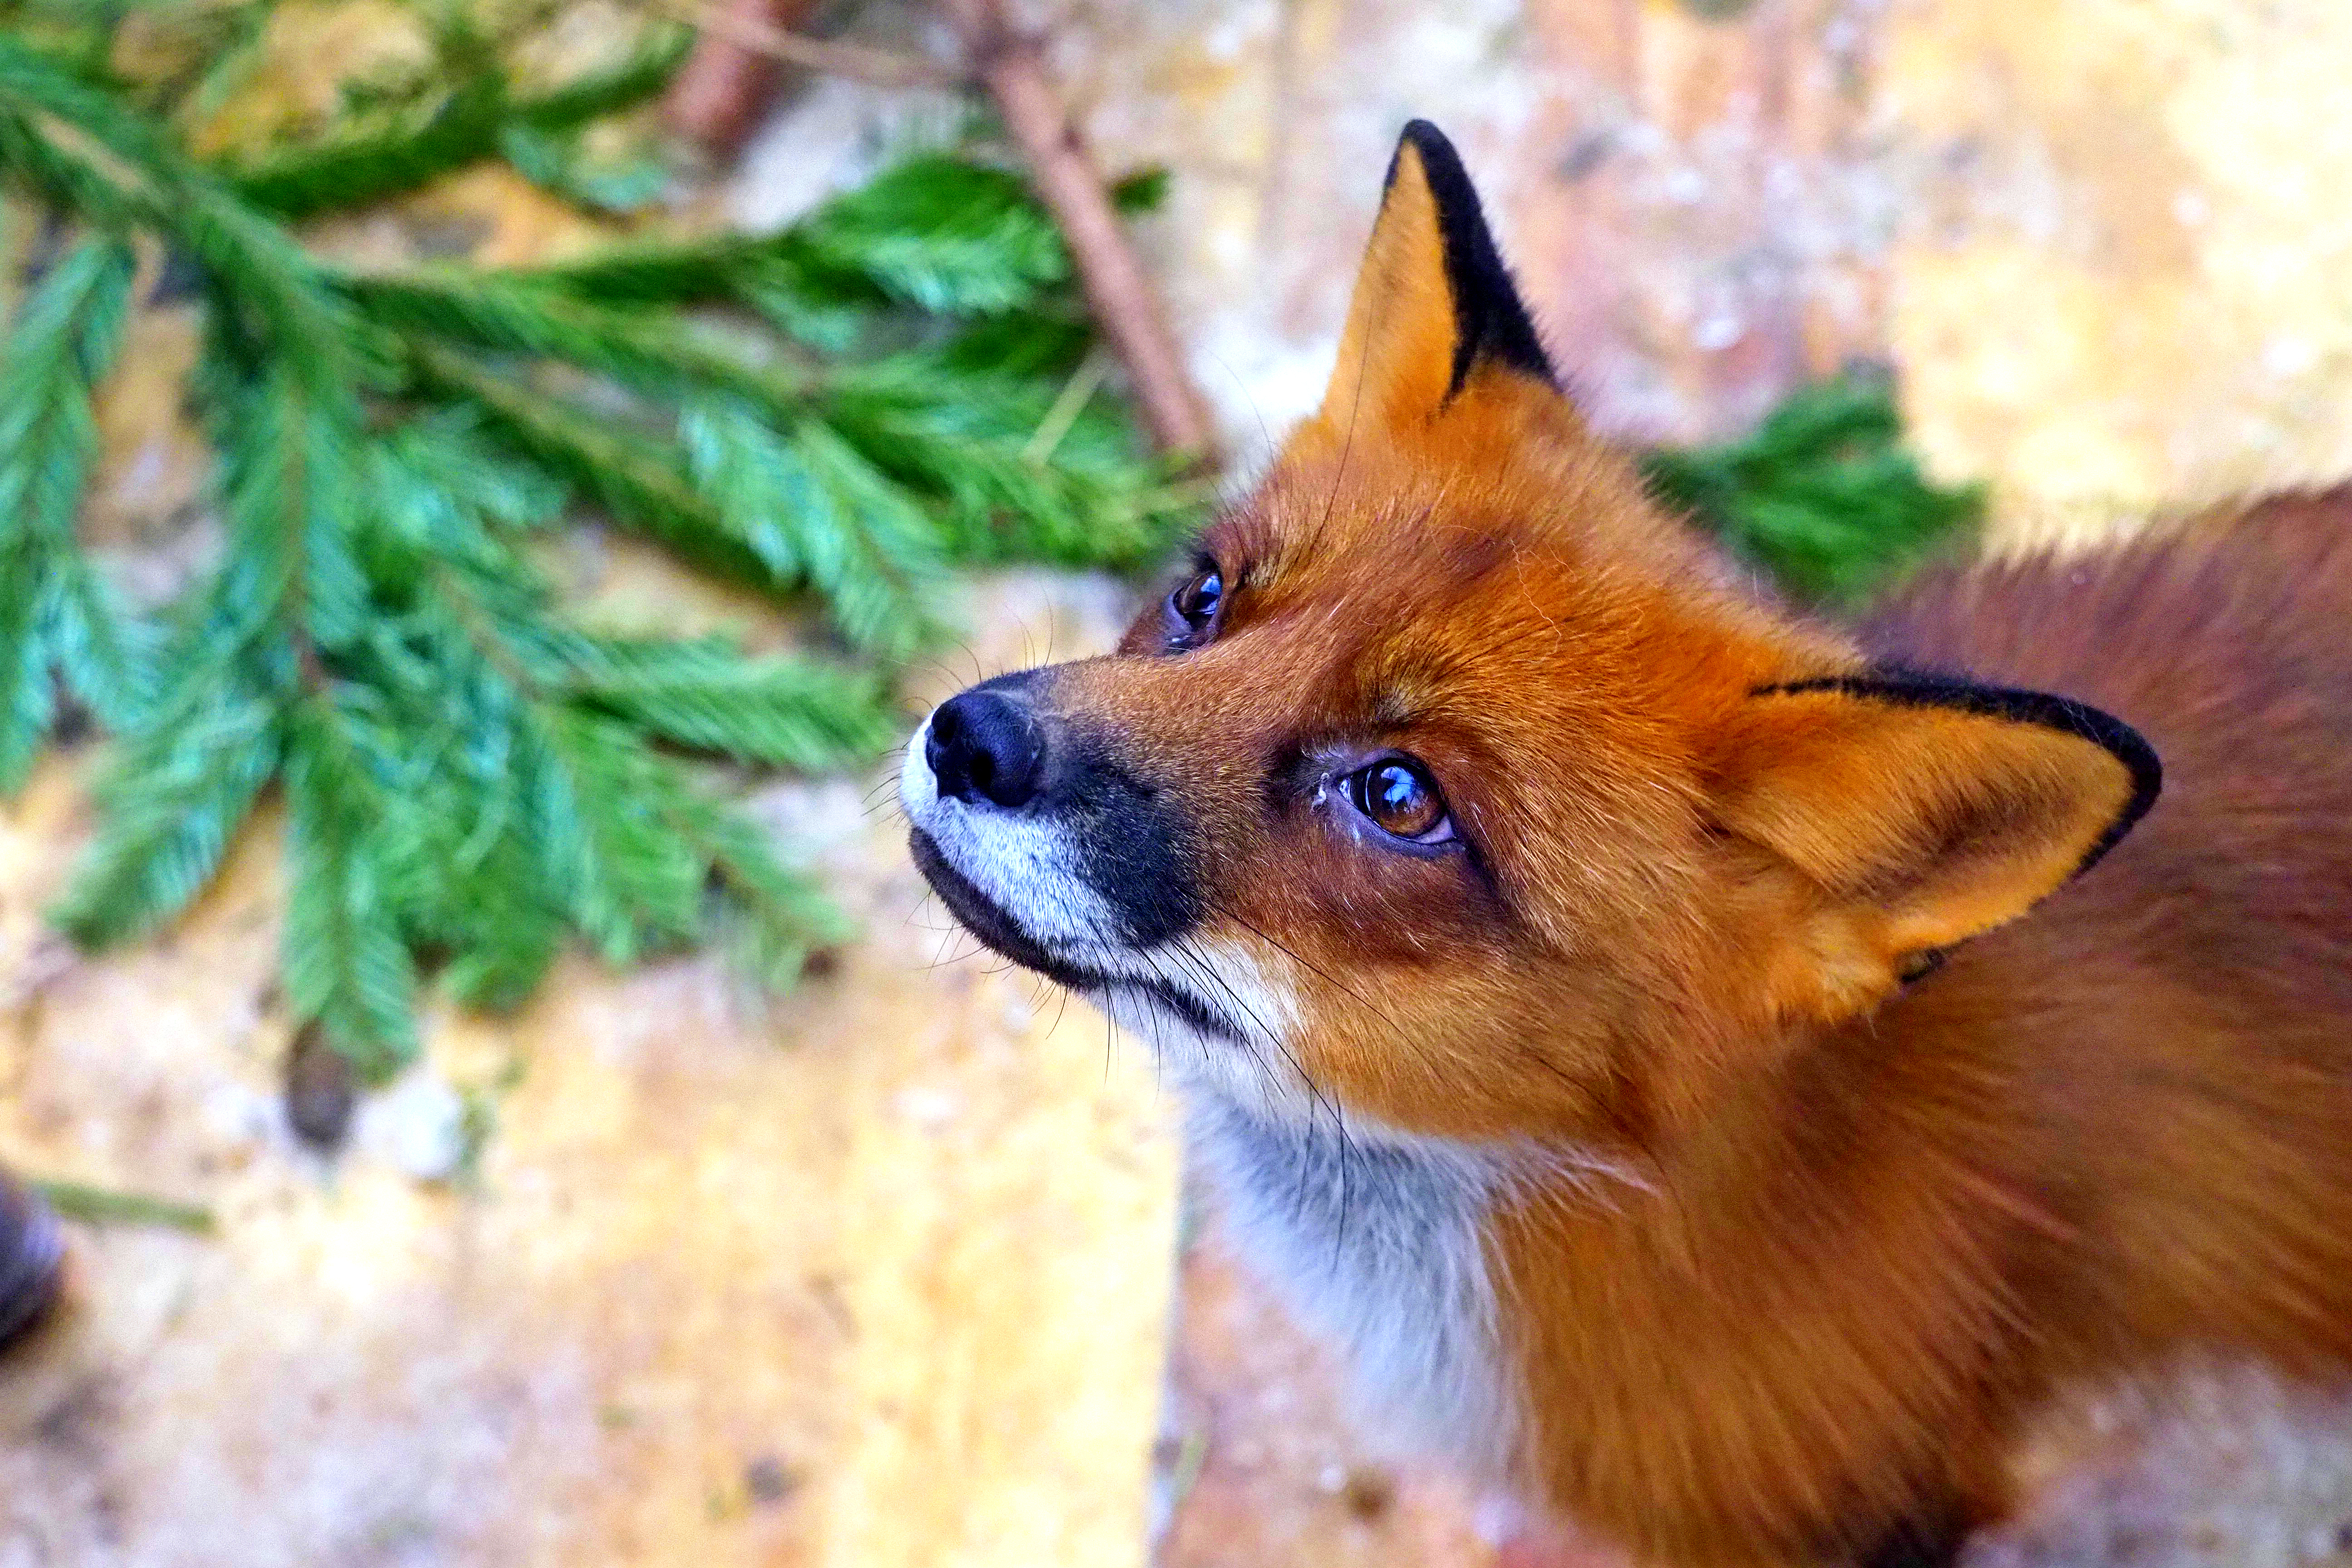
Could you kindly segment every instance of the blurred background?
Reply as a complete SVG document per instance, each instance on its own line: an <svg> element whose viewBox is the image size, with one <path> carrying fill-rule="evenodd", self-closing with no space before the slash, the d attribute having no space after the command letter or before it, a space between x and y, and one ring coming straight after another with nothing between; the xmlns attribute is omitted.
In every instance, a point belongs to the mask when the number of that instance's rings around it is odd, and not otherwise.
<svg viewBox="0 0 2352 1568"><path fill-rule="evenodd" d="M1462 147L1545 331L1592 416L1807 597L1845 603L1937 543L2073 547L2221 499L2352 473L2352 9L2324 0L1091 0L1027 5L576 0L0 2L0 1161L66 1217L61 1300L0 1362L0 1563L1364 1564L1492 1564L1507 1518L1349 1423L1325 1361L1224 1254L1213 1205L1189 1189L1152 1064L1085 1007L971 952L907 865L889 783L911 717L980 674L1106 647L1165 549L1318 398L1397 128L1431 117ZM2352 1563L2352 1418L2220 1373L2179 1407L2107 1401L2035 1451L2036 1503L1984 1563ZM22 1198L0 1214L1 1283L43 1274L39 1222ZM1066 114L1089 160L1049 163Z"/></svg>

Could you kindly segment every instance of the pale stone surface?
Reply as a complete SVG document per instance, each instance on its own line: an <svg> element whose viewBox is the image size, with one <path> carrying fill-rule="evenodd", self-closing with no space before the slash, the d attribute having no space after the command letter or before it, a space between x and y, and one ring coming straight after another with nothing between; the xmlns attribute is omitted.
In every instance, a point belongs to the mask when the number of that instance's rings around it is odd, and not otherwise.
<svg viewBox="0 0 2352 1568"><path fill-rule="evenodd" d="M2079 527L2219 495L2343 476L2352 468L2352 124L2343 113L2344 67L2352 58L2352 11L2333 0L1982 0L1908 7L1888 52L1882 110L1922 154L1910 233L1895 256L1893 345L1907 374L1919 440L1946 471L1991 475L2021 518Z"/></svg>
<svg viewBox="0 0 2352 1568"><path fill-rule="evenodd" d="M271 833L250 834L216 889L165 940L118 958L77 963L41 934L37 916L84 829L75 763L57 763L0 819L0 963L13 979L0 1076L0 1160L13 1167L205 1202L219 1215L218 1236L77 1230L75 1307L0 1379L0 1563L820 1563L855 1568L1139 1563L1167 1304L1175 1162L1149 1066L1022 975L989 972L947 928L904 858L898 822L849 782L777 787L757 801L781 836L806 847L866 931L830 974L772 1005L748 994L714 957L618 976L568 960L530 1009L506 1023L436 1013L424 1062L362 1109L349 1149L325 1163L292 1140L278 1095L286 1034L270 985L279 909ZM1104 639L1123 595L1112 585L1015 576L985 594L978 655L994 663Z"/></svg>

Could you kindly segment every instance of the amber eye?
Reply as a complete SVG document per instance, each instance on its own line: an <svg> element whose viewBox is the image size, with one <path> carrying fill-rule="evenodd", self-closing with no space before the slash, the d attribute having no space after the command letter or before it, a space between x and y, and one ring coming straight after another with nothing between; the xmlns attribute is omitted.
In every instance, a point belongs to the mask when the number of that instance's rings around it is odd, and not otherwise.
<svg viewBox="0 0 2352 1568"><path fill-rule="evenodd" d="M1171 593L1166 605L1171 624L1171 640L1179 647L1193 647L1206 640L1213 630L1223 598L1224 587L1220 571L1213 564L1206 565Z"/></svg>
<svg viewBox="0 0 2352 1568"><path fill-rule="evenodd" d="M1358 810L1377 827L1399 838L1424 844L1443 842L1454 837L1443 796L1425 768L1409 758L1389 757L1367 766L1349 777L1350 795Z"/></svg>

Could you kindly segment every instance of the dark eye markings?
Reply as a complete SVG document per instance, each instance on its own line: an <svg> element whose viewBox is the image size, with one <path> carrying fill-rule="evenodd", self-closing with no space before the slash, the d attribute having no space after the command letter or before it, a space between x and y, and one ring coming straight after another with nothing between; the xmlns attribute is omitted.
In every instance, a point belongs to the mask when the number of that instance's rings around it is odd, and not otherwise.
<svg viewBox="0 0 2352 1568"><path fill-rule="evenodd" d="M1163 605L1164 640L1169 652L1181 652L1204 646L1214 638L1221 625L1227 595L1223 574L1214 560L1204 557L1196 563L1193 574L1171 591Z"/></svg>
<svg viewBox="0 0 2352 1568"><path fill-rule="evenodd" d="M1510 904L1482 845L1455 816L1428 763L1392 746L1369 747L1336 740L1286 744L1268 758L1264 788L1269 820L1306 816L1366 847L1423 860L1455 859L1469 872L1485 904L1500 919L1509 919ZM1402 837L1380 822L1376 810L1401 826L1419 828L1420 837ZM1432 804L1441 815L1433 822L1426 814Z"/></svg>

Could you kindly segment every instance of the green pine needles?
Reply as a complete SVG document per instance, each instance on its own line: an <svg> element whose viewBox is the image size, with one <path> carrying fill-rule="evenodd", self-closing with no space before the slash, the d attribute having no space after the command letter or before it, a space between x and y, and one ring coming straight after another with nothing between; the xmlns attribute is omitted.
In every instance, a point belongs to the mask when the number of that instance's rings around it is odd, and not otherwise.
<svg viewBox="0 0 2352 1568"><path fill-rule="evenodd" d="M1832 605L1856 606L1934 553L1970 539L1985 508L1981 487L1942 488L1928 482L1903 442L1902 419L1890 378L1860 371L1813 384L1788 397L1749 437L1726 445L1646 453L1643 467L1654 492L1667 504L1682 509L1802 600Z"/></svg>
<svg viewBox="0 0 2352 1568"><path fill-rule="evenodd" d="M145 637L122 615L75 542L74 514L98 445L90 404L92 388L107 371L118 347L134 268L131 252L115 241L87 240L62 257L26 301L0 354L0 789L16 790L55 720L59 679L89 710L117 729L131 726L145 706L151 683Z"/></svg>
<svg viewBox="0 0 2352 1568"><path fill-rule="evenodd" d="M105 56L0 36L0 181L46 215L37 263L0 346L0 787L14 789L68 706L115 737L96 792L102 823L53 917L89 945L134 939L171 921L205 885L268 791L284 798L289 893L281 963L288 1005L373 1079L413 1057L421 973L470 1005L518 1004L572 939L615 963L727 934L766 979L788 981L811 946L844 934L838 913L707 780L701 758L814 772L867 762L897 735L891 672L940 635L939 589L957 563L1026 559L1127 568L1154 560L1191 511L1194 493L1146 455L1101 379L1057 234L1013 174L956 155L918 156L778 235L623 245L566 266L497 271L444 263L363 278L310 254L284 224L328 205L385 197L486 155L579 198L566 136L658 88L683 38L656 26L626 62L586 80L524 90L479 36L444 22L438 88L239 164L210 166L184 152L171 110L89 63ZM181 600L152 618L127 614L75 540L75 513L96 454L91 400L121 342L142 251L198 279L205 344L189 390L215 450L219 559ZM572 622L539 560L541 541L583 510L654 539L700 568L809 605L834 652L751 655L728 640L614 637Z"/></svg>

